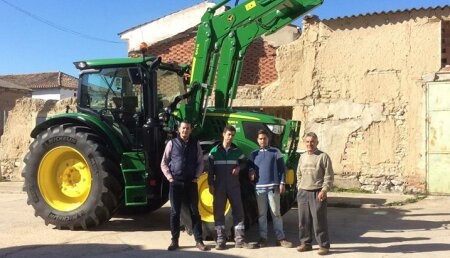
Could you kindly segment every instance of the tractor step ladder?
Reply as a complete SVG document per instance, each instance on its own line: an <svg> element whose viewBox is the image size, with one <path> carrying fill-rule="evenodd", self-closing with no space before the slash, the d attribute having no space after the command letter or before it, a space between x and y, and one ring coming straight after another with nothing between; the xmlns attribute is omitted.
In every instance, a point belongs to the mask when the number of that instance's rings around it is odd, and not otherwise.
<svg viewBox="0 0 450 258"><path fill-rule="evenodd" d="M125 202L126 206L132 206L147 205L147 189L146 184L147 174L145 169L144 160L144 154L137 152L125 152L122 156L121 168L122 170L125 183Z"/></svg>

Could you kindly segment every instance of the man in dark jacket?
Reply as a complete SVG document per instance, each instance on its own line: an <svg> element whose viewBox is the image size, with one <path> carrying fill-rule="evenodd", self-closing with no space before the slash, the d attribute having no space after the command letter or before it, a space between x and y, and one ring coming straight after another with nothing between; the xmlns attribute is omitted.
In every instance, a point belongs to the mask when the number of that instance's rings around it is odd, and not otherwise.
<svg viewBox="0 0 450 258"><path fill-rule="evenodd" d="M169 251L175 250L179 248L178 242L180 234L180 221L181 205L184 203L189 208L191 216L196 246L200 250L205 251L209 249L203 242L202 235L202 229L201 220L198 209L198 194L197 181L203 170L203 156L201 147L198 141L189 137L192 130L190 122L182 121L178 129L178 133L177 137L169 141L166 146L161 163L161 169L169 182L170 182L169 197L171 205L170 221L172 241L168 248Z"/></svg>
<svg viewBox="0 0 450 258"><path fill-rule="evenodd" d="M228 198L230 202L232 210L235 236L235 248L255 248L255 246L244 242L245 237L244 212L241 196L239 177L240 169L240 165L244 161L245 157L241 150L231 143L236 133L236 129L232 126L226 126L223 131L223 142L212 148L209 155L209 160L210 166L208 176L208 181L210 193L214 196L213 204L215 225L217 236L216 249L221 250L225 249L226 236L225 233L225 215L224 217L226 203Z"/></svg>

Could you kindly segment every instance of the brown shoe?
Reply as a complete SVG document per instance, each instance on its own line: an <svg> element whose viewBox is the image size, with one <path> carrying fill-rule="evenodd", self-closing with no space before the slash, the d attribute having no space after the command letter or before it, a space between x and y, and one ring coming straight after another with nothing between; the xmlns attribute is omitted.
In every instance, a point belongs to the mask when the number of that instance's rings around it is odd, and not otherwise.
<svg viewBox="0 0 450 258"><path fill-rule="evenodd" d="M320 247L318 253L320 255L327 255L329 252L329 248Z"/></svg>
<svg viewBox="0 0 450 258"><path fill-rule="evenodd" d="M280 239L282 240L277 240L276 242L276 246L281 246L285 248L292 248L293 246L292 242L291 242L286 239Z"/></svg>
<svg viewBox="0 0 450 258"><path fill-rule="evenodd" d="M202 251L207 251L211 249L207 246L203 244L205 243L201 242L197 242L196 245L197 248Z"/></svg>
<svg viewBox="0 0 450 258"><path fill-rule="evenodd" d="M301 244L301 245L297 247L297 251L300 252L304 252L313 250L312 249L312 245L306 244Z"/></svg>

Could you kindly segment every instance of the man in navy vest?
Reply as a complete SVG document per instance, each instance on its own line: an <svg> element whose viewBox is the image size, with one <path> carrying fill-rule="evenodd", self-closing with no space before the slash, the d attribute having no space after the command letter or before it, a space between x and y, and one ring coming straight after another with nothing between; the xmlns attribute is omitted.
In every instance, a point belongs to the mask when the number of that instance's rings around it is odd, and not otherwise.
<svg viewBox="0 0 450 258"><path fill-rule="evenodd" d="M168 248L169 252L179 248L178 242L180 234L180 220L181 206L183 203L189 208L192 220L193 230L197 248L203 251L210 249L204 245L202 237L202 227L198 207L198 194L197 181L203 170L203 156L201 147L199 141L190 137L192 131L191 124L186 121L182 121L179 126L177 137L169 141L166 146L161 163L161 169L168 181L170 182L169 197L171 205L170 220L172 239L171 243Z"/></svg>

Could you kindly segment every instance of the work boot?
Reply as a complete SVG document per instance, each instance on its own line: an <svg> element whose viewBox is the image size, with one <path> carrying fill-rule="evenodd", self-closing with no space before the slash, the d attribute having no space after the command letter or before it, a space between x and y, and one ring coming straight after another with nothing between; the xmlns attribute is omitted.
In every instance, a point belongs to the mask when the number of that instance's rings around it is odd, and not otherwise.
<svg viewBox="0 0 450 258"><path fill-rule="evenodd" d="M301 244L301 245L297 247L297 251L300 252L304 252L313 250L312 249L312 245L308 244Z"/></svg>
<svg viewBox="0 0 450 258"><path fill-rule="evenodd" d="M258 245L260 248L267 247L267 240L264 238L260 238L258 242Z"/></svg>
<svg viewBox="0 0 450 258"><path fill-rule="evenodd" d="M248 243L243 241L244 242L236 242L235 247L236 248L254 249L258 248L257 247L257 245Z"/></svg>
<svg viewBox="0 0 450 258"><path fill-rule="evenodd" d="M173 251L179 248L178 242L176 241L172 241L170 245L169 245L167 250L172 251Z"/></svg>
<svg viewBox="0 0 450 258"><path fill-rule="evenodd" d="M276 242L276 246L281 246L285 248L292 248L293 246L292 242L291 242L286 239L280 239L282 240L277 240Z"/></svg>
<svg viewBox="0 0 450 258"><path fill-rule="evenodd" d="M205 244L201 241L200 241L196 243L196 247L200 250L203 251L207 251L211 249L208 247L209 246L203 245Z"/></svg>
<svg viewBox="0 0 450 258"><path fill-rule="evenodd" d="M320 246L318 253L320 255L327 255L329 252L329 248L321 247Z"/></svg>
<svg viewBox="0 0 450 258"><path fill-rule="evenodd" d="M226 248L226 247L225 243L216 243L215 249L218 250L225 250Z"/></svg>

